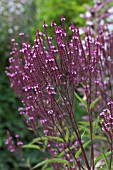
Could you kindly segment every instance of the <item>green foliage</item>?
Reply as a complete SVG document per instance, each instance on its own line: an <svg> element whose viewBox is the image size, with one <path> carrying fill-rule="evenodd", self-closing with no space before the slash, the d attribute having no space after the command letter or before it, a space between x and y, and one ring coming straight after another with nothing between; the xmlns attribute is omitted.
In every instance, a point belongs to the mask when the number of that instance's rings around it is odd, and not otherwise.
<svg viewBox="0 0 113 170"><path fill-rule="evenodd" d="M36 169L37 168L46 164L49 165L47 164L54 163L64 163L62 164L70 165L70 164L67 160L56 158L51 158L53 159L48 159L39 163L32 168L32 170Z"/></svg>
<svg viewBox="0 0 113 170"><path fill-rule="evenodd" d="M45 140L43 141L45 141L49 139L50 140L54 140L58 141L63 142L63 139L59 137L49 136L47 137L39 137L35 139L32 139L34 140L30 143L32 144L37 142Z"/></svg>
<svg viewBox="0 0 113 170"><path fill-rule="evenodd" d="M93 101L90 105L90 109L94 108L94 107L98 102L101 98L101 96L98 97L98 98Z"/></svg>
<svg viewBox="0 0 113 170"><path fill-rule="evenodd" d="M66 133L65 140L68 141L69 139L69 131L70 130L66 129Z"/></svg>
<svg viewBox="0 0 113 170"><path fill-rule="evenodd" d="M104 148L99 149L101 150L102 157L104 158L106 165L107 168L110 169L110 163L106 155L104 150L102 149Z"/></svg>
<svg viewBox="0 0 113 170"><path fill-rule="evenodd" d="M97 156L95 160L95 166L102 158L103 160L103 155L102 154L98 156ZM104 157L109 156L111 153L111 151L104 153Z"/></svg>
<svg viewBox="0 0 113 170"><path fill-rule="evenodd" d="M17 157L13 158L12 154L10 154L5 145L5 141L6 137L5 132L6 134L6 129L11 129L13 133L14 132L17 130L16 128L24 129L25 128L23 122L23 121L18 115L17 106L20 102L17 100L15 95L14 94L13 90L9 88L10 84L9 83L5 73L0 76L0 110L0 136L2 136L2 138L0 138L0 155L2 155L2 157L0 157L0 169L8 169L8 165L7 165L8 163L10 168L11 166L13 170L13 166L16 170L16 164L13 163L17 161ZM18 119L18 120L20 122L14 121ZM14 113L15 115L11 114ZM7 160L6 158L7 155ZM5 159L5 163L4 161Z"/></svg>
<svg viewBox="0 0 113 170"><path fill-rule="evenodd" d="M75 92L76 93L74 93L77 99L84 105L86 109L88 109L87 102L83 99Z"/></svg>
<svg viewBox="0 0 113 170"><path fill-rule="evenodd" d="M51 25L50 27L52 19L54 19L58 26L59 25L61 24L60 17L62 14L66 19L66 27L68 31L68 35L70 35L70 33L68 29L71 23L75 23L74 24L79 26L83 26L85 23L84 18L83 20L80 16L80 14L85 12L84 4L93 4L93 2L89 0L70 0L72 1L66 0L48 0L41 0L37 1L38 10L37 17L39 21L37 22L39 23L38 27L41 31L44 19L47 22L48 26L48 31L51 36L52 36Z"/></svg>

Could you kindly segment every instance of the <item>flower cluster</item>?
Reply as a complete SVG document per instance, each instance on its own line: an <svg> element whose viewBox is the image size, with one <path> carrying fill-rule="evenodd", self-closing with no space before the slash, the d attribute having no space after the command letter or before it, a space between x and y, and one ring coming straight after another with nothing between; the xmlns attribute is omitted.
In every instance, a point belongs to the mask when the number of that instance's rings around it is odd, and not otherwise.
<svg viewBox="0 0 113 170"><path fill-rule="evenodd" d="M112 101L108 102L109 109L108 107L108 109L104 109L103 112L101 112L100 116L104 119L101 121L102 129L102 130L106 132L107 136L108 134L109 136L112 140L113 134L113 102Z"/></svg>
<svg viewBox="0 0 113 170"><path fill-rule="evenodd" d="M14 140L12 139L12 136L10 135L10 132L7 130L6 134L7 134L7 139L5 143L8 148L10 150L10 152L14 152L20 155L19 155L22 158L22 145L23 145L23 142L20 140L20 137L19 134L16 134L15 137L17 141L16 145L15 145ZM17 145L17 146L16 146Z"/></svg>

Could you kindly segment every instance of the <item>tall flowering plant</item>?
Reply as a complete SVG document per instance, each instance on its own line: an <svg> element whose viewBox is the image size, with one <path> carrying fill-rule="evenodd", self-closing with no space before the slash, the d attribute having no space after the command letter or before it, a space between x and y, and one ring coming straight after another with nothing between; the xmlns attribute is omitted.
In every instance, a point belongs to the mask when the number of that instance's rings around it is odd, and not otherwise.
<svg viewBox="0 0 113 170"><path fill-rule="evenodd" d="M22 41L22 47L20 50L14 38L11 40L12 46L11 58L9 60L10 66L8 67L6 72L9 77L11 82L11 86L22 101L24 107L19 107L19 111L25 122L27 127L33 130L37 137L28 145L23 145L19 138L18 134L16 135L18 148L15 146L9 132L7 132L8 138L5 143L12 152L16 152L19 148L22 157L22 148L30 147L38 148L39 150L43 150L47 149L49 153L47 159L33 167L32 170L44 165L45 169L50 164L53 170L58 170L62 169L71 170L80 170L84 169L93 170L97 167L97 163L102 159L104 159L105 166L101 160L99 167L103 166L104 167L110 169L112 168L112 147L113 125L112 105L113 95L113 57L112 59L113 51L113 34L109 31L108 26L100 26L96 36L89 27L83 40L81 38L78 27L71 24L70 29L72 36L71 41L68 37L65 26L65 18L61 15L61 26L56 26L55 20L52 20L51 26L53 30L56 43L54 47L51 36L50 38L47 31L47 25L44 21L44 34L37 30L36 34L36 38L32 47L30 46L29 37L27 34L25 39L24 33L20 33ZM76 114L76 100L77 98L82 105L78 107L84 107L87 112L87 120L78 121ZM95 148L96 144L104 145L107 140L108 146L104 152L102 148L99 151L99 157L96 153L97 149ZM105 109L106 105L110 108ZM98 5L102 6L102 2ZM102 131L102 129L104 132L104 136Z"/></svg>

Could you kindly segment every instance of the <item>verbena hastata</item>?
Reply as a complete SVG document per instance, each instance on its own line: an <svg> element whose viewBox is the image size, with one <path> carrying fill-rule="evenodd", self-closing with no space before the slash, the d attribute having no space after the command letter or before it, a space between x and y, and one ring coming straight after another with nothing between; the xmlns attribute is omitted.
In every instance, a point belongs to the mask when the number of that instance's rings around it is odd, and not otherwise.
<svg viewBox="0 0 113 170"><path fill-rule="evenodd" d="M101 123L100 121L102 128L102 130L105 132L108 144L109 144L110 150L112 153L113 149L113 101L109 101L107 104L107 106L108 104L107 109L102 110L104 111L100 113L100 115L102 119ZM112 154L111 154L109 166L111 169L112 161Z"/></svg>
<svg viewBox="0 0 113 170"><path fill-rule="evenodd" d="M11 136L9 131L7 129L6 135L7 133L7 139L5 143L10 151L11 152L16 152L21 158L22 156L22 150L21 145L22 147L23 143L20 139L20 138L19 134L16 134L15 137L17 140L17 146L15 146L15 144L12 138L12 136Z"/></svg>
<svg viewBox="0 0 113 170"><path fill-rule="evenodd" d="M102 112L101 115L103 118L102 125L102 129L107 133L108 141L110 144L110 148L99 157L95 158L94 151L94 145L101 139L105 140L105 137L101 137L101 129L97 121L99 118L99 114L109 102L111 107L113 96L113 47L113 34L109 31L108 26L100 27L97 31L96 35L89 29L85 35L84 41L81 39L78 28L71 24L70 29L72 33L72 39L69 40L64 23L65 19L62 15L61 20L61 26L57 26L53 19L51 26L54 33L54 38L56 42L56 46L53 45L52 38L48 35L46 22L44 22L44 34L37 30L33 47L30 46L29 37L27 34L25 39L24 33L20 33L22 41L22 48L20 49L14 39L11 40L12 44L12 50L11 55L13 56L9 59L10 65L7 69L7 74L9 77L11 82L11 86L21 99L24 106L19 108L20 114L22 115L27 127L31 128L36 134L37 138L33 140L29 146L33 144L42 148L46 147L51 155L47 160L35 166L34 169L45 164L51 163L54 170L64 170L62 169L70 170L83 169L94 170L98 161L104 157L108 160L105 155L110 155L109 162L105 165L111 170L112 158L112 150L113 122L112 107ZM78 122L76 116L75 100L77 97L85 107L88 114L88 121L82 121L83 125ZM16 150L8 131L8 138L6 143L10 149L14 151ZM79 89L80 86L82 89L82 95L84 95L86 99L85 100L79 97L78 93L75 93L75 89ZM104 3L100 3L100 9L102 8ZM42 131L37 129L42 126ZM86 149L89 144L89 147Z"/></svg>

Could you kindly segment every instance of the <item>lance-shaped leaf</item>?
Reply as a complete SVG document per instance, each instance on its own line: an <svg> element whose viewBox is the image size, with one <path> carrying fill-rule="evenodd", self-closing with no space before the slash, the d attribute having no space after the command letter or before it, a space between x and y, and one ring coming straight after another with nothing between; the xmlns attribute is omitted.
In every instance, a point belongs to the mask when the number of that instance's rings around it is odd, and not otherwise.
<svg viewBox="0 0 113 170"><path fill-rule="evenodd" d="M94 107L98 102L101 98L101 96L100 96L90 104L90 109L94 108Z"/></svg>
<svg viewBox="0 0 113 170"><path fill-rule="evenodd" d="M88 108L87 103L87 102L80 97L75 91L74 93L75 95L78 100L84 105L86 109Z"/></svg>
<svg viewBox="0 0 113 170"><path fill-rule="evenodd" d="M65 164L69 166L70 164L67 160L56 158L52 158L54 159L48 159L41 162L34 166L32 169L33 170L41 166L52 163L61 163Z"/></svg>

